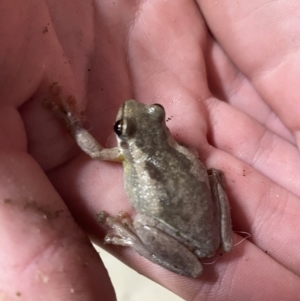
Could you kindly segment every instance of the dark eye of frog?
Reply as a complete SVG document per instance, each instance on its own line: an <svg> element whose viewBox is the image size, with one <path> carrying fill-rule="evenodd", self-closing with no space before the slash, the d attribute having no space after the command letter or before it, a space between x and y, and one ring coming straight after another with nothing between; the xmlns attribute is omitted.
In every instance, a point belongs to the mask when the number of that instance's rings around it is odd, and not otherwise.
<svg viewBox="0 0 300 301"><path fill-rule="evenodd" d="M127 138L135 134L136 128L135 123L129 118L125 118L118 120L114 125L114 131L119 138L123 139Z"/></svg>
<svg viewBox="0 0 300 301"><path fill-rule="evenodd" d="M114 125L114 132L119 136L123 135L122 134L123 128L123 120L121 119L117 121L116 121Z"/></svg>

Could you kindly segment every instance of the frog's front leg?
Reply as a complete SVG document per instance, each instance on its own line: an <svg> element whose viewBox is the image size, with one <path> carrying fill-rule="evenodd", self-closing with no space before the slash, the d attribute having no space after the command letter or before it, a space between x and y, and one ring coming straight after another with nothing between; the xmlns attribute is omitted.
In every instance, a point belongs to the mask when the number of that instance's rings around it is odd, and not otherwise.
<svg viewBox="0 0 300 301"><path fill-rule="evenodd" d="M105 242L119 245L131 247L142 256L150 260L155 263L160 265L169 270L178 274L193 277L197 277L201 275L202 271L202 266L197 257L193 253L177 240L162 231L154 225L158 222L151 218L140 214L137 215L133 223L129 217L123 212L119 214L116 218L109 216L105 211L98 214L98 221L105 224L112 230L105 236Z"/></svg>
<svg viewBox="0 0 300 301"><path fill-rule="evenodd" d="M221 249L225 252L229 252L233 249L232 231L232 227L230 213L230 208L227 196L225 190L224 176L222 171L217 169L211 168L213 169L208 170L209 177L212 194L213 198L218 210L220 231L221 245Z"/></svg>
<svg viewBox="0 0 300 301"><path fill-rule="evenodd" d="M99 144L93 136L86 130L84 128L82 124L82 114L78 111L76 99L72 96L68 97L65 97L60 86L56 82L50 86L50 98L44 100L45 106L52 110L55 116L61 120L66 126L71 134L74 138L78 146L88 155L92 158L95 158L101 160L122 161L122 156L121 156L117 147L109 149L105 148Z"/></svg>

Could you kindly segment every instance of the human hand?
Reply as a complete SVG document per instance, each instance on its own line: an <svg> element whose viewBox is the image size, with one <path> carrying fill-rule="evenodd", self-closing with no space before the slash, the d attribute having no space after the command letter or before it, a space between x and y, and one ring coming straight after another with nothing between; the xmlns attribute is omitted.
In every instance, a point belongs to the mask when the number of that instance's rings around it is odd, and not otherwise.
<svg viewBox="0 0 300 301"><path fill-rule="evenodd" d="M80 298L79 290L92 300L110 300L114 298L107 274L84 235L74 222L68 210L92 238L100 241L104 235L94 217L98 211L105 210L115 215L120 209L131 210L123 192L121 167L112 163L92 161L78 151L64 129L41 104L54 80L64 87L65 93L75 95L81 109L85 109L92 133L104 144L111 145L112 127L117 109L124 100L132 97L144 103L162 103L171 119L167 124L177 140L197 148L206 165L224 170L232 212L234 230L248 231L252 237L221 258L212 266L205 266L203 275L198 279L191 279L173 274L147 261L128 249L112 246L111 251L132 267L188 300L207 299L252 299L256 300L281 298L294 300L299 293L299 256L296 248L300 239L297 221L300 212L298 183L300 158L297 146L297 70L295 44L298 37L295 25L298 21L297 10L290 4L265 4L260 1L221 5L225 2L200 2L200 9L193 1L147 2L130 4L123 2L99 3L49 2L27 1L27 3L13 1L2 4L3 46L0 56L2 64L1 82L1 176L1 251L0 261L2 269L10 272L0 275L0 289L8 296L21 293L24 298L52 300L64 291L64 300ZM215 38L211 37L201 16L200 10ZM51 179L52 186L43 172ZM60 195L67 205L67 210Z"/></svg>

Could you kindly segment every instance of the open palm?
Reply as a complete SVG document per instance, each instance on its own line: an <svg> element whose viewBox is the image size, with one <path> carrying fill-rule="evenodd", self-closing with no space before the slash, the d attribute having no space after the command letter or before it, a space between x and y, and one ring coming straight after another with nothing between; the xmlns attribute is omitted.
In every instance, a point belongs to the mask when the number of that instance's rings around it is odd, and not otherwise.
<svg viewBox="0 0 300 301"><path fill-rule="evenodd" d="M110 251L136 270L173 291L186 300L279 300L295 300L300 292L300 256L298 250L300 242L300 189L298 183L300 176L299 133L300 93L299 76L300 6L298 1L280 2L251 1L235 2L227 0L198 2L183 0L161 1L25 1L13 0L0 3L1 64L0 83L0 155L1 188L0 209L0 267L0 296L23 296L23 300L83 300L114 300L114 293L105 269L87 239L87 235L100 242L104 233L96 221L96 213L102 210L115 214L122 209L134 213L124 195L121 165L114 163L93 161L79 151L74 142L62 125L42 105L52 83L57 82L63 87L65 94L76 96L80 110L84 110L91 133L105 146L114 145L112 128L119 105L130 97L145 103L160 103L165 107L171 132L178 141L196 148L202 161L209 166L224 170L231 208L234 230L249 231L251 238L234 248L232 252L223 256L213 265L205 266L203 275L197 280L179 276L147 261L127 248L111 247Z"/></svg>

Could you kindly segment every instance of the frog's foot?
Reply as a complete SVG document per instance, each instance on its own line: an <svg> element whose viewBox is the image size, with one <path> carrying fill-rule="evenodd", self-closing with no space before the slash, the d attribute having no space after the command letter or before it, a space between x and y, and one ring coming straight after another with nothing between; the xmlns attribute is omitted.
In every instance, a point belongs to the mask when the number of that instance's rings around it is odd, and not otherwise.
<svg viewBox="0 0 300 301"><path fill-rule="evenodd" d="M50 87L50 97L45 99L44 102L45 107L49 108L54 114L58 118L62 120L73 136L77 129L82 127L82 122L84 118L83 114L77 110L77 102L74 96L66 97L65 96L62 91L62 88L55 81Z"/></svg>
<svg viewBox="0 0 300 301"><path fill-rule="evenodd" d="M107 212L103 211L97 214L98 222L107 226L110 228L110 232L105 236L104 241L106 243L125 246L129 247L133 247L133 245L138 245L142 244L141 240L138 237L135 232L132 221L129 216L126 212L122 211L115 217L110 216ZM140 253L137 249L136 251Z"/></svg>
<svg viewBox="0 0 300 301"><path fill-rule="evenodd" d="M84 115L78 111L77 106L77 102L74 96L66 97L63 93L61 88L57 83L53 83L50 88L50 98L44 100L44 105L52 111L56 117L63 121L66 126L71 134L74 138L77 144L81 149L83 151L92 158L96 158L102 160L118 161L122 161L122 157L119 152L117 148L108 149L101 146L89 132L83 128Z"/></svg>
<svg viewBox="0 0 300 301"><path fill-rule="evenodd" d="M202 266L197 257L191 251L178 241L162 231L150 225L145 225L139 222L139 218L136 218L133 225L132 221L125 212L122 212L115 218L104 212L100 212L98 215L98 221L108 226L111 230L105 237L105 243L109 243L119 245L130 247L142 256L167 269L178 274L197 278L202 272Z"/></svg>

